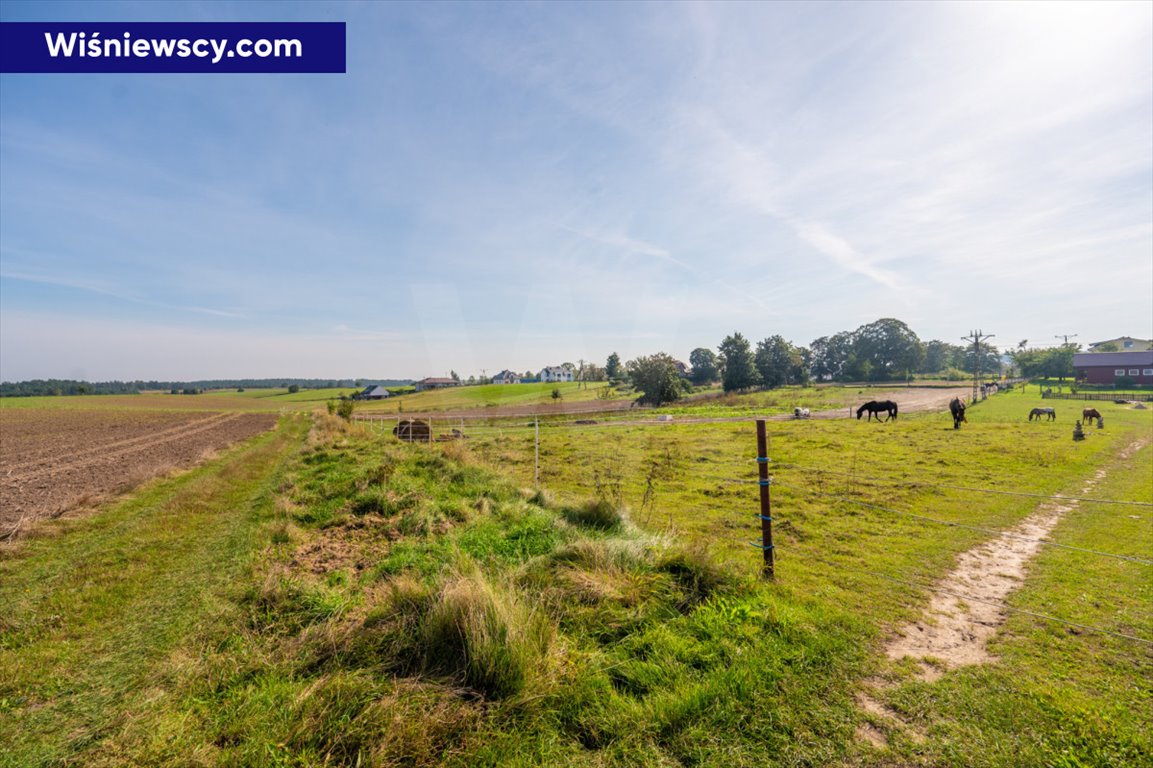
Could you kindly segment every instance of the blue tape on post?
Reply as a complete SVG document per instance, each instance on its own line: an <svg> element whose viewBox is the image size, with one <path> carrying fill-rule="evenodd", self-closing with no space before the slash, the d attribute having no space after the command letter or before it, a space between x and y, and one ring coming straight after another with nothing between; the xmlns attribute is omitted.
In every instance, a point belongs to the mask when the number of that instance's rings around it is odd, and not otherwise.
<svg viewBox="0 0 1153 768"><path fill-rule="evenodd" d="M758 481L758 485L764 487L771 486L772 482L771 478L766 479Z"/></svg>
<svg viewBox="0 0 1153 768"><path fill-rule="evenodd" d="M765 546L758 542L748 542L753 546L763 550L770 550L774 549L773 545Z"/></svg>
<svg viewBox="0 0 1153 768"><path fill-rule="evenodd" d="M756 460L759 463L770 463L771 460L767 457L757 457Z"/></svg>
<svg viewBox="0 0 1153 768"><path fill-rule="evenodd" d="M773 520L771 517L759 514L755 515L755 516L762 520L772 522Z"/></svg>

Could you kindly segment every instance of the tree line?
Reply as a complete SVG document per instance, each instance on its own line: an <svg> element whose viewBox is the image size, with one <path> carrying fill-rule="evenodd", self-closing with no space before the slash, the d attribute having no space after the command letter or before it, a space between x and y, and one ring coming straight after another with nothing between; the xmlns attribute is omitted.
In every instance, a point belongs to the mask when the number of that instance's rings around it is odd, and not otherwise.
<svg viewBox="0 0 1153 768"><path fill-rule="evenodd" d="M855 381L878 382L907 381L918 375L937 375L956 380L968 379L977 368L977 353L982 373L995 376L1002 370L1001 353L992 345L982 344L978 352L970 345L953 344L939 340L923 342L902 320L883 318L858 328L815 339L807 347L796 345L779 335L769 336L753 344L739 331L725 337L716 349L696 348L689 355L690 372L683 376L675 359L663 352L631 360L622 367L618 354L611 354L604 368L610 379L628 377L641 394L641 401L656 405L676 399L692 385L705 386L720 381L725 392L803 384L813 381ZM1029 350L1022 343L1012 355L1019 362L1023 375L1073 376L1072 355L1076 348L1070 344L1057 350ZM1046 367L1034 367L1034 361L1046 361Z"/></svg>
<svg viewBox="0 0 1153 768"><path fill-rule="evenodd" d="M150 380L91 382L80 380L58 379L42 379L14 382L0 382L0 397L85 395L90 394L138 394L143 391L165 391L177 393L193 393L211 389L239 389L288 388L293 387L310 389L366 386L373 383L388 386L411 384L409 380L389 380L347 379L338 380L302 378L250 379L224 379L189 381L166 381Z"/></svg>

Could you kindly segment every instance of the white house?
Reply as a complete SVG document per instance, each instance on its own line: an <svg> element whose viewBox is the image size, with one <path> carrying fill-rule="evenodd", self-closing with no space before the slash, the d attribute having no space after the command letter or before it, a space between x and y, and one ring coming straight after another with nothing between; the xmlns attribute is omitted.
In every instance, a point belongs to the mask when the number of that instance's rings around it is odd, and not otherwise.
<svg viewBox="0 0 1153 768"><path fill-rule="evenodd" d="M520 375L508 370L502 370L501 372L495 375L492 379L492 384L517 384L521 383L521 379Z"/></svg>
<svg viewBox="0 0 1153 768"><path fill-rule="evenodd" d="M573 371L562 366L547 367L542 370L539 377L541 382L571 382L574 380L573 375Z"/></svg>

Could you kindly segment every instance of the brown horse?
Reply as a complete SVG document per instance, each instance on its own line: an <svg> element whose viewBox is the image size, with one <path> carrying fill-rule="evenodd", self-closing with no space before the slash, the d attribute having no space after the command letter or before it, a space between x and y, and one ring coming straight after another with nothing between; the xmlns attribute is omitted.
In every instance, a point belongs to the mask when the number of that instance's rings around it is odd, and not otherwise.
<svg viewBox="0 0 1153 768"><path fill-rule="evenodd" d="M1093 408L1084 408L1082 415L1082 421L1087 422L1091 419L1100 419L1101 415L1097 409Z"/></svg>
<svg viewBox="0 0 1153 768"><path fill-rule="evenodd" d="M874 416L881 422L880 412L886 412L886 422L890 419L896 419L898 414L898 407L896 403L892 401L869 401L864 404L858 409L856 413L858 420L867 412L868 416L867 420L871 420Z"/></svg>
<svg viewBox="0 0 1153 768"><path fill-rule="evenodd" d="M967 422L965 414L966 407L964 401L959 398L954 398L949 405L950 410L954 423L954 429L959 429L961 422Z"/></svg>

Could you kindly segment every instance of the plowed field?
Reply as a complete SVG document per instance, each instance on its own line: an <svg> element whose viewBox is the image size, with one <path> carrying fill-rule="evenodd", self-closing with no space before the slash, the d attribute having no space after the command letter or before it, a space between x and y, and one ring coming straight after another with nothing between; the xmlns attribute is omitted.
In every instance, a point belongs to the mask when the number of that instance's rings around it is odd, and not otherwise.
<svg viewBox="0 0 1153 768"><path fill-rule="evenodd" d="M0 409L0 537L10 535L39 518L54 516L82 502L129 489L142 482L174 469L192 466L221 448L271 428L277 419L273 414L148 411Z"/></svg>

